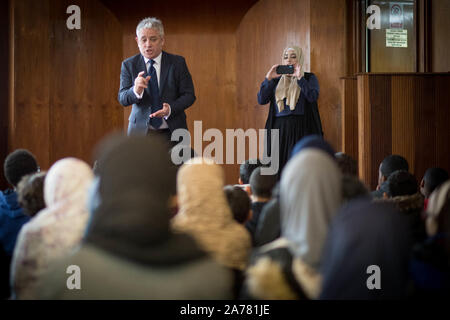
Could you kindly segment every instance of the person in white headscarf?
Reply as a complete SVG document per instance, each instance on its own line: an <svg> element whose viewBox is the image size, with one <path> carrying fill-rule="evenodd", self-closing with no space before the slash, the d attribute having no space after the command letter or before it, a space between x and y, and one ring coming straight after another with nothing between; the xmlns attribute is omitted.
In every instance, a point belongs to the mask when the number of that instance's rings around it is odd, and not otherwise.
<svg viewBox="0 0 450 320"><path fill-rule="evenodd" d="M88 219L87 200L88 191L93 179L93 173L89 165L81 160L73 158L66 158L55 162L48 172L44 184L44 198L46 207L42 210L28 223L21 229L14 252L11 269L11 284L14 294L14 298L21 299L33 299L37 298L36 286L42 276L56 260L68 254L78 246L84 233Z"/></svg>
<svg viewBox="0 0 450 320"><path fill-rule="evenodd" d="M341 190L342 186L342 177L336 162L323 150L308 148L295 155L288 163L282 175L280 184L281 234L280 238L259 248L252 256L251 265L246 272L246 278L241 297L257 299L317 299L320 292L321 284L320 268L322 252L331 222L342 202Z"/></svg>
<svg viewBox="0 0 450 320"><path fill-rule="evenodd" d="M293 73L288 74L278 73L280 64L273 65L267 73L266 77L262 83L257 96L259 105L264 105L270 102L269 112L265 127L267 131L266 140L266 145L267 155L272 157L275 156L279 157L279 178L282 170L288 160L294 145L304 136L312 134L316 134L323 136L322 126L318 109L317 102L319 95L319 83L314 73L304 72L304 54L301 48L294 46L290 46L284 49L282 57L282 65L286 66L289 65L293 66ZM272 129L278 129L280 139L276 140ZM273 143L278 143L279 153L277 149Z"/></svg>

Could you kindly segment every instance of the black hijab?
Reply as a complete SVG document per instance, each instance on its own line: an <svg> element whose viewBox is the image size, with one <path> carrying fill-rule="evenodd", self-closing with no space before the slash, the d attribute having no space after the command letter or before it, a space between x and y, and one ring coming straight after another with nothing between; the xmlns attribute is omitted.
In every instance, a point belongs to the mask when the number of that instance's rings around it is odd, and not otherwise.
<svg viewBox="0 0 450 320"><path fill-rule="evenodd" d="M323 286L320 298L336 300L343 299L396 299L405 298L408 273L408 264L411 247L411 235L405 216L396 211L390 204L380 203L373 203L368 199L361 199L350 202L340 210L335 219L329 233L322 261ZM367 281L375 272L367 268L373 265L378 266L380 271L381 289L368 289Z"/></svg>
<svg viewBox="0 0 450 320"><path fill-rule="evenodd" d="M170 196L175 194L176 187L175 168L171 163L167 144L160 137L149 136L136 137L114 136L103 142L99 149L98 166L97 204L94 208L86 235L85 242L121 257L146 265L168 265L180 263L199 258L205 255L190 236L183 234L173 234L170 229L169 219L170 215L168 204Z"/></svg>

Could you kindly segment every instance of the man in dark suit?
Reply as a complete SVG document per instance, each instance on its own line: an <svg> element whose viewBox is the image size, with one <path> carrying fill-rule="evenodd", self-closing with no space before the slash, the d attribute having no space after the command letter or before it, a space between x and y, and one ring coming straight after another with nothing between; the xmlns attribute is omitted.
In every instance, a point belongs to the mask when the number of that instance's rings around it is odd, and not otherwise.
<svg viewBox="0 0 450 320"><path fill-rule="evenodd" d="M161 50L164 44L164 30L161 21L155 18L145 18L138 25L136 31L136 40L141 53L127 59L122 62L118 100L124 106L132 105L132 111L129 118L128 135L143 135L155 133L160 133L166 136L169 140L173 131L179 128L187 129L186 116L184 110L193 104L196 99L192 79L183 57L167 53Z"/></svg>

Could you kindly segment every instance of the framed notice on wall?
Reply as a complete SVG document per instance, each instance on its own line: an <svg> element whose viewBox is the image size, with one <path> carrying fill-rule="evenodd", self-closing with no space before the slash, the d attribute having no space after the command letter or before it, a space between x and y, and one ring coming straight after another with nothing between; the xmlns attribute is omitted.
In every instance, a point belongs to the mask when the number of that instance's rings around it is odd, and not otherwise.
<svg viewBox="0 0 450 320"><path fill-rule="evenodd" d="M386 29L386 47L406 48L408 47L408 43L407 30L405 29Z"/></svg>

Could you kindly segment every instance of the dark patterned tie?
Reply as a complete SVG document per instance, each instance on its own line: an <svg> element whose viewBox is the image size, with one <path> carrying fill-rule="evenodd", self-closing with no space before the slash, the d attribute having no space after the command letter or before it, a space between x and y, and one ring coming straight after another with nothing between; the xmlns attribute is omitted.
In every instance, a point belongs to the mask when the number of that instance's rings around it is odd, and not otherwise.
<svg viewBox="0 0 450 320"><path fill-rule="evenodd" d="M158 82L156 70L153 65L155 62L154 60L150 60L150 64L149 73L150 77L151 77L149 82L150 86L151 102L151 113L153 113L161 109L162 109L162 105L159 93ZM150 118L150 125L156 129L158 129L162 124L162 118L161 118L153 117L155 118Z"/></svg>

